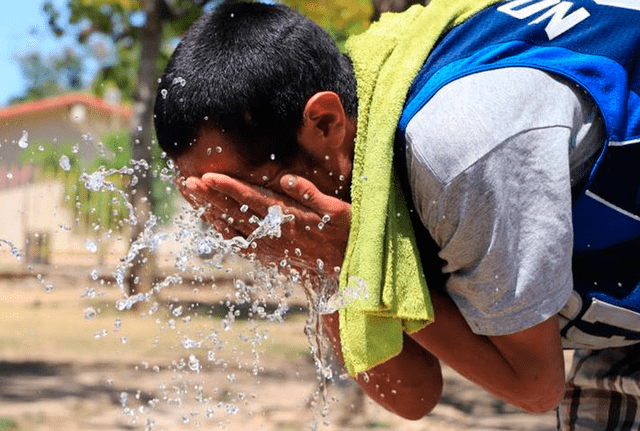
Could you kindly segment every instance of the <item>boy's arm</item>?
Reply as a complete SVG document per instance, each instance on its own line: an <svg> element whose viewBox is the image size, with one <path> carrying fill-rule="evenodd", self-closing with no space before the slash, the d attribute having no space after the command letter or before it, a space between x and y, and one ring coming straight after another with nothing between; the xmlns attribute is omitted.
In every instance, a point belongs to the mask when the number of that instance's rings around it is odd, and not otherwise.
<svg viewBox="0 0 640 431"><path fill-rule="evenodd" d="M360 374L355 380L371 398L387 409L407 419L419 419L432 410L439 401L442 388L442 377L438 359L442 360L459 373L502 400L533 413L541 413L555 408L561 400L565 390L564 361L560 340L557 319L553 317L540 324L528 329L511 335L488 337L473 333L451 299L442 293L431 291L435 312L435 322L411 335L405 335L403 350L399 355L369 371L366 379ZM337 353L341 359L337 312L325 318L325 327Z"/></svg>
<svg viewBox="0 0 640 431"><path fill-rule="evenodd" d="M404 418L414 420L420 419L432 410L439 402L442 390L442 375L438 359L405 334L402 352L398 355L366 372L358 375L355 380L369 397L388 410ZM339 324L338 311L324 317L324 326L326 334L332 343L336 356L342 361L341 347L339 333Z"/></svg>
<svg viewBox="0 0 640 431"><path fill-rule="evenodd" d="M435 322L410 336L420 345L461 374L501 399L530 412L539 413L548 411L556 407L562 398L565 390L564 361L557 320L555 316L529 329L508 335L498 336L481 336L472 332L453 301L447 296L432 289L431 294L435 312Z"/></svg>

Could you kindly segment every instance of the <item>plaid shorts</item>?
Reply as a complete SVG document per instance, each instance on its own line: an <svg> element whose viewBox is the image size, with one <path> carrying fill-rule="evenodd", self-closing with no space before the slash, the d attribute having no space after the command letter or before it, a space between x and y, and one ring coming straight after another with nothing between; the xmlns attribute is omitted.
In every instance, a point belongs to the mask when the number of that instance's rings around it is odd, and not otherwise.
<svg viewBox="0 0 640 431"><path fill-rule="evenodd" d="M565 396L558 410L558 429L562 431L580 431L593 430L611 431L640 430L640 343L629 347L599 350L576 350Z"/></svg>

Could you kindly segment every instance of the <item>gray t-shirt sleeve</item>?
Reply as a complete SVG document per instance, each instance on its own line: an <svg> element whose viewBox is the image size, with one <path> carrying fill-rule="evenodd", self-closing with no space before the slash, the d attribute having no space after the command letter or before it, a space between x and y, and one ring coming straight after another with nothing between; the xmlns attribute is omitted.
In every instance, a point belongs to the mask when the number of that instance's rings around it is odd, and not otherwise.
<svg viewBox="0 0 640 431"><path fill-rule="evenodd" d="M414 202L424 224L440 248L440 256L446 263L443 270L449 275L446 288L474 332L486 335L501 335L517 332L538 324L559 311L567 301L572 290L571 257L572 252L571 185L588 171L586 167L602 145L602 127L594 104L578 90L538 70L523 68L510 68L479 73L459 79L441 89L409 123L406 134L408 167Z"/></svg>

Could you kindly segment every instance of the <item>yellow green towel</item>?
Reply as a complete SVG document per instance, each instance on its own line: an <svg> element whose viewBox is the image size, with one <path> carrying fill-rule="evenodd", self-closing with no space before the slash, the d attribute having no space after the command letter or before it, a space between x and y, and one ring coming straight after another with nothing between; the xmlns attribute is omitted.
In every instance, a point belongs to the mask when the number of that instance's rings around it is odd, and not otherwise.
<svg viewBox="0 0 640 431"><path fill-rule="evenodd" d="M352 375L366 371L398 354L402 348L403 331L414 332L424 327L433 320L433 311L407 209L393 170L393 145L397 123L400 117L408 89L435 43L445 32L498 0L432 0L427 7L417 5L400 14L385 14L364 33L350 39L345 47L353 62L358 88L358 124L351 192L352 212L349 240L340 278L341 291L366 287L368 294L348 303L340 312L340 333L344 360L347 371Z"/></svg>

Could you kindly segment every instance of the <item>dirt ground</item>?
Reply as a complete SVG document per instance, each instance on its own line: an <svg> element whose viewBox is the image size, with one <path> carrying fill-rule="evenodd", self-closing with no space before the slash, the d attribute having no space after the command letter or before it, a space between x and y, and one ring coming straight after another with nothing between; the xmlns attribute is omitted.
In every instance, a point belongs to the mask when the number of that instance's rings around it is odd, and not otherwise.
<svg viewBox="0 0 640 431"><path fill-rule="evenodd" d="M101 280L93 281L86 271L59 271L37 278L38 271L0 278L0 401L0 431L171 430L208 429L281 431L314 430L359 430L370 429L416 431L499 430L542 431L555 429L555 413L540 415L525 414L497 400L445 367L445 387L441 404L428 416L416 422L403 420L387 412L363 397L349 381L338 377L329 384L326 395L328 413L322 414L323 403L316 371L303 330L305 322L304 301L291 300L289 312L283 322L242 320L240 314L230 330L214 308L227 305L233 291L227 282L227 296L191 286L175 286L154 300L160 310L146 309L121 313L113 307L120 294L118 289Z"/></svg>

